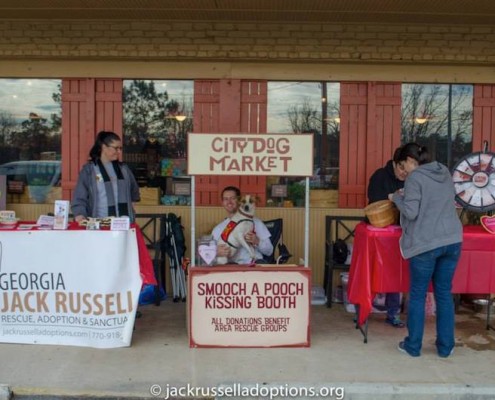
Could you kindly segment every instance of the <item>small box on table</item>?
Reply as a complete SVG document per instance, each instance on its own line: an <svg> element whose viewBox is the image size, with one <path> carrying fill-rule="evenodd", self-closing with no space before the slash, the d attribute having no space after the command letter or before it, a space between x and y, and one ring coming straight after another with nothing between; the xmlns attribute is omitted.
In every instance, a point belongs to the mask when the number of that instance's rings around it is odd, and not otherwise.
<svg viewBox="0 0 495 400"><path fill-rule="evenodd" d="M54 222L53 229L64 230L68 228L68 220L69 216L70 202L66 200L56 200L54 203Z"/></svg>

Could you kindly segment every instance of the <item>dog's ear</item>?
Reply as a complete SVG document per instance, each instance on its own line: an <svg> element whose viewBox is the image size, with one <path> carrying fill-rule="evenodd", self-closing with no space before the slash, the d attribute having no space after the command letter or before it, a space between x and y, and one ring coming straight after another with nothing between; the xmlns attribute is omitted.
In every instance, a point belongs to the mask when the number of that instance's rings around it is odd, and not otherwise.
<svg viewBox="0 0 495 400"><path fill-rule="evenodd" d="M261 201L261 198L259 196L255 195L254 197L254 201L257 206Z"/></svg>

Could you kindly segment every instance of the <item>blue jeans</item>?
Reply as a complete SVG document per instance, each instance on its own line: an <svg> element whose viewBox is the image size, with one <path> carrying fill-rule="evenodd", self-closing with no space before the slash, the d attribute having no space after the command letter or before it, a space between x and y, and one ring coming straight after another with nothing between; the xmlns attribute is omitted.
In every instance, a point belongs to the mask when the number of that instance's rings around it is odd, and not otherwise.
<svg viewBox="0 0 495 400"><path fill-rule="evenodd" d="M454 304L451 291L452 287L452 281L461 251L461 243L458 243L440 247L410 258L410 290L407 320L408 335L404 342L404 349L412 356L419 356L421 352L425 318L425 301L429 284L432 280L436 309L436 345L439 356L445 357L449 355L455 344L454 333Z"/></svg>
<svg viewBox="0 0 495 400"><path fill-rule="evenodd" d="M386 318L390 320L393 320L398 317L398 316L400 312L400 293L386 293L385 302L385 304L387 312L387 316Z"/></svg>

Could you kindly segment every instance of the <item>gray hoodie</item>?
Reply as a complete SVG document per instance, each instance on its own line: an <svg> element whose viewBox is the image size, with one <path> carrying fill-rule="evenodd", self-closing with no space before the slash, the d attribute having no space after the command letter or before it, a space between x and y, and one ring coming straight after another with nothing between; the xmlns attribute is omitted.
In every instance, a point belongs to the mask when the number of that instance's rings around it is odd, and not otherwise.
<svg viewBox="0 0 495 400"><path fill-rule="evenodd" d="M392 199L401 213L401 224L403 231L400 241L401 252L404 258L408 259L419 254L447 245L462 242L462 226L455 208L455 190L449 170L443 165L435 161L417 167L406 179L403 194L395 193Z"/></svg>

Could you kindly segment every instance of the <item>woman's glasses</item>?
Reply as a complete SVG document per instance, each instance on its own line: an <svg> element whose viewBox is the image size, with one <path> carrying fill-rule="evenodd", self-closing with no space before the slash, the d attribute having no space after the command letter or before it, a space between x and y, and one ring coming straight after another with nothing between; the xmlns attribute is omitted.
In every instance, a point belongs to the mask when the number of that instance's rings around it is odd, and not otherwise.
<svg viewBox="0 0 495 400"><path fill-rule="evenodd" d="M122 146L118 146L106 145L108 147L112 148L117 151L122 151L123 147Z"/></svg>

